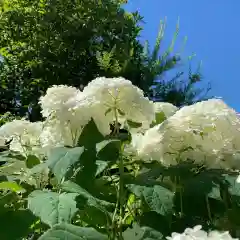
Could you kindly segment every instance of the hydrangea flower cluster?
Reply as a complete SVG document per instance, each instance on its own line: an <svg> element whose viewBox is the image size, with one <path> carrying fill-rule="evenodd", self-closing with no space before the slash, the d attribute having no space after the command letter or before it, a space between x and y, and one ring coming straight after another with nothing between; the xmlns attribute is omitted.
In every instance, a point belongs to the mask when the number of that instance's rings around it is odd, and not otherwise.
<svg viewBox="0 0 240 240"><path fill-rule="evenodd" d="M42 122L37 122L33 123L26 120L14 120L11 122L9 122L3 125L0 129L0 133L1 139L3 139L6 141L10 141L10 149L13 151L19 152L25 155L33 153L39 153L40 137L42 130L43 125Z"/></svg>
<svg viewBox="0 0 240 240"><path fill-rule="evenodd" d="M177 111L165 121L147 130L144 135L138 136L138 140L134 143L137 148L138 155L142 158L148 160L158 160L167 166L176 164L180 161L190 159L200 164L204 164L212 168L239 168L240 166L237 160L237 154L240 149L240 120L235 111L227 106L221 99L211 99L210 100L197 103L190 106L186 106Z"/></svg>
<svg viewBox="0 0 240 240"><path fill-rule="evenodd" d="M13 139L10 145L10 149L16 151L26 154L29 150L34 151L38 148L46 152L53 147L60 146L76 146L80 135L85 125L93 118L100 132L105 136L110 134L110 124L116 121L120 123L122 128L126 126L132 135L132 142L128 149L138 157L146 161L156 160L167 166L176 164L180 161L193 160L197 163L206 165L210 168L240 168L238 159L240 148L240 119L236 112L219 99L212 99L194 104L190 106L186 106L179 109L175 106L169 103L154 103L144 96L143 91L133 85L130 81L123 78L110 78L100 77L95 79L91 82L81 91L76 88L63 85L53 86L47 90L46 94L40 98L39 102L42 109L42 114L45 119L43 123L31 123L25 120L16 120L3 125L0 129L0 135L1 139ZM126 124L129 121L140 123L141 127L134 128Z"/></svg>
<svg viewBox="0 0 240 240"><path fill-rule="evenodd" d="M203 230L202 231L202 226L198 225L193 228L188 228L182 233L172 233L172 235L171 237L167 237L167 240L239 240L235 238L232 238L229 232L224 232L212 231L208 233Z"/></svg>
<svg viewBox="0 0 240 240"><path fill-rule="evenodd" d="M124 123L127 120L135 121L139 123L150 125L155 118L154 105L148 98L144 97L143 91L133 85L130 81L123 78L108 78L103 77L95 79L91 82L81 91L76 88L63 85L53 86L47 90L46 95L40 98L39 103L42 109L42 116L46 119L42 124L42 128L40 132L39 129L30 130L37 127L35 123L31 123L25 120L17 120L3 125L0 129L0 136L4 139L12 138L13 140L10 149L23 153L25 151L19 147L22 145L35 145L35 138L38 138L38 146L47 151L53 147L60 146L76 146L79 137L84 126L93 118L100 132L105 136L111 133L110 124L116 121Z"/></svg>

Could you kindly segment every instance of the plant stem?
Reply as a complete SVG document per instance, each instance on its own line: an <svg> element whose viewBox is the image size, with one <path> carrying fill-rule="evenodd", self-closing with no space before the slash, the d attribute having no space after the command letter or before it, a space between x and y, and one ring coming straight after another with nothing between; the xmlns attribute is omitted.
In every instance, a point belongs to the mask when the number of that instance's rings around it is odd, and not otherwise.
<svg viewBox="0 0 240 240"><path fill-rule="evenodd" d="M124 170L123 160L122 155L120 155L119 162L119 171L120 175L119 182L119 203L120 211L119 228L119 233L120 239L123 239L122 232L122 221L124 217L124 186L123 180Z"/></svg>
<svg viewBox="0 0 240 240"><path fill-rule="evenodd" d="M124 202L124 186L123 182L124 168L123 162L122 153L124 149L124 145L122 145L121 150L119 157L119 172L120 174L119 179L119 183L117 195L117 201L115 209L113 216L113 220L112 221L114 234L113 239L118 235L120 240L123 240L122 231L122 223L124 216L124 206L123 208ZM119 133L118 118L118 114L117 109L115 106L114 111L115 121L114 134L118 135ZM119 207L119 213L118 231L120 232L116 233L115 230L116 230L115 225L115 220L118 208Z"/></svg>
<svg viewBox="0 0 240 240"><path fill-rule="evenodd" d="M119 133L118 118L118 114L117 109L118 108L114 107L114 113L115 119L114 134L118 134Z"/></svg>
<svg viewBox="0 0 240 240"><path fill-rule="evenodd" d="M181 181L181 177L179 176L177 185L179 190L180 198L180 215L182 218L183 214L183 199L182 190Z"/></svg>
<svg viewBox="0 0 240 240"><path fill-rule="evenodd" d="M210 206L208 196L205 196L207 209L209 219L212 223L212 219Z"/></svg>

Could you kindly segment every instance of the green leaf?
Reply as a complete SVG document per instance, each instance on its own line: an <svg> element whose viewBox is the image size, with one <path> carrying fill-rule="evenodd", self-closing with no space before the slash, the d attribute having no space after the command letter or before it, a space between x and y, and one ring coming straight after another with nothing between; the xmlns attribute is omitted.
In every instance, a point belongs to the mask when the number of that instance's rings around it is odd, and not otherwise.
<svg viewBox="0 0 240 240"><path fill-rule="evenodd" d="M132 228L128 228L124 233L123 231L123 239L126 240L159 240L163 239L163 235L159 232L149 227L140 227L138 224L134 223Z"/></svg>
<svg viewBox="0 0 240 240"><path fill-rule="evenodd" d="M20 185L15 182L11 182L5 181L7 182L0 182L0 189L3 190L10 190L10 191L18 193L23 192L26 190L20 186Z"/></svg>
<svg viewBox="0 0 240 240"><path fill-rule="evenodd" d="M59 148L54 148L50 154L49 159L48 157L47 163L49 167L53 172L59 182L69 177L73 172L73 167L80 159L80 158L84 151L84 148L82 147L69 148L65 147L57 147Z"/></svg>
<svg viewBox="0 0 240 240"><path fill-rule="evenodd" d="M94 228L88 228L75 226L71 224L62 223L62 224L55 225L54 227L50 229L39 238L39 240L48 240L52 239L65 240L84 240L82 239L89 240L107 240L108 238L107 236L102 234L102 233L97 232Z"/></svg>
<svg viewBox="0 0 240 240"><path fill-rule="evenodd" d="M240 196L240 183L236 182L237 178L237 176L224 175L224 179L226 180L228 184L228 188L229 192L231 195Z"/></svg>
<svg viewBox="0 0 240 240"><path fill-rule="evenodd" d="M53 192L44 191L36 190L29 195L28 200L28 208L45 223L52 227L54 225L58 223L65 222L70 222L72 218L75 214L77 211L75 199L77 195L76 193L67 193L69 194L64 193L60 194Z"/></svg>
<svg viewBox="0 0 240 240"><path fill-rule="evenodd" d="M127 123L130 128L138 128L142 126L142 123L132 122L134 121L128 120L127 119Z"/></svg>
<svg viewBox="0 0 240 240"><path fill-rule="evenodd" d="M26 160L26 164L27 168L32 168L37 165L41 163L39 159L34 155L28 155L27 159Z"/></svg>
<svg viewBox="0 0 240 240"><path fill-rule="evenodd" d="M160 214L165 215L171 212L173 208L174 202L173 204L174 197L174 193L169 190L168 189L158 185L152 186L154 187L149 187L131 184L127 186L130 191L134 193L137 197L143 198L146 202L151 210L155 211Z"/></svg>
<svg viewBox="0 0 240 240"><path fill-rule="evenodd" d="M105 112L105 116L112 111L112 108L108 108Z"/></svg>
<svg viewBox="0 0 240 240"><path fill-rule="evenodd" d="M0 229L0 239L13 240L20 239L24 239L31 231L31 226L37 219L29 210L25 210L9 211L9 210L4 213L5 214L1 213L0 216L0 222L1 220Z"/></svg>
<svg viewBox="0 0 240 240"><path fill-rule="evenodd" d="M221 196L219 187L218 185L214 183L214 179L212 175L206 171L205 171L193 176L183 184L184 190L184 194L186 194L190 196L199 197L204 197L208 196L214 199L221 200Z"/></svg>
<svg viewBox="0 0 240 240"><path fill-rule="evenodd" d="M22 170L20 169L27 170L26 165L24 161L20 161L16 160L18 161L11 159L9 159L9 160L6 164L1 167L0 168L0 175L8 176L8 177L12 175L19 175L19 172Z"/></svg>
<svg viewBox="0 0 240 240"><path fill-rule="evenodd" d="M118 109L117 108L118 113L122 116L125 116L125 114L122 110Z"/></svg>
<svg viewBox="0 0 240 240"><path fill-rule="evenodd" d="M25 161L26 160L25 156L22 155L17 152L11 151L7 151L0 153L0 155L1 160L2 158L7 159L7 158L9 159L13 159L21 161Z"/></svg>
<svg viewBox="0 0 240 240"><path fill-rule="evenodd" d="M62 188L66 191L77 193L78 195L75 200L76 200L77 204L77 208L82 211L79 212L81 220L91 225L100 226L106 226L111 219L110 220L110 215L108 210L112 210L112 212L114 208L114 204L99 199L95 197L75 183L68 181L63 183Z"/></svg>
<svg viewBox="0 0 240 240"><path fill-rule="evenodd" d="M114 140L105 140L101 142L96 145L97 155L97 156L100 160L109 161L115 161L117 160L119 156L119 152L121 148L121 141L117 139L112 139Z"/></svg>
<svg viewBox="0 0 240 240"><path fill-rule="evenodd" d="M77 184L70 181L67 181L62 184L62 189L68 192L75 193L79 196L76 199L79 205L82 199L87 201L83 203L86 204L90 206L93 206L98 208L104 212L108 212L106 210L106 208L110 207L110 208L114 206L113 204L103 200L96 198L87 191ZM79 198L80 195L83 198Z"/></svg>
<svg viewBox="0 0 240 240"><path fill-rule="evenodd" d="M94 145L94 148L90 148L84 151L81 157L80 166L77 170L78 170L76 175L75 182L76 182L81 186L86 189L91 189L93 186L93 182L95 181L95 177L97 172L97 168L96 159L97 161L96 154L96 150Z"/></svg>
<svg viewBox="0 0 240 240"><path fill-rule="evenodd" d="M78 141L78 145L81 146L83 146L87 148L91 148L95 147L96 144L104 140L104 136L100 133L93 119L91 119L88 124L84 127Z"/></svg>
<svg viewBox="0 0 240 240"><path fill-rule="evenodd" d="M100 174L107 168L108 164L106 161L97 160L96 162L97 168L96 175L94 176L98 176Z"/></svg>
<svg viewBox="0 0 240 240"><path fill-rule="evenodd" d="M4 205L9 204L10 204L17 201L18 199L18 197L16 193L14 192L9 192L3 195L0 195L0 212L4 207Z"/></svg>

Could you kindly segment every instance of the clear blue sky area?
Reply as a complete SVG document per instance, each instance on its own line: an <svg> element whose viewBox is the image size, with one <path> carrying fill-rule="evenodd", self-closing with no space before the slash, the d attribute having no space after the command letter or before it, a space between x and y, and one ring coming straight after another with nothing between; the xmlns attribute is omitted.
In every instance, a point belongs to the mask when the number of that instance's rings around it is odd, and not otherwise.
<svg viewBox="0 0 240 240"><path fill-rule="evenodd" d="M240 112L240 26L239 28L240 20L240 0L130 0L125 9L132 11L138 10L143 17L145 22L143 31L141 35L141 40L149 40L151 46L155 45L154 44L159 27L160 20L167 17L167 23L163 47L169 44L174 33L178 17L180 18L180 31L176 47L176 51L183 42L184 36L189 37L182 56L186 59L186 65L188 56L196 52L195 63L202 60L202 73L204 77L204 84L211 83L212 89L210 93L214 96L220 97L229 105Z"/></svg>

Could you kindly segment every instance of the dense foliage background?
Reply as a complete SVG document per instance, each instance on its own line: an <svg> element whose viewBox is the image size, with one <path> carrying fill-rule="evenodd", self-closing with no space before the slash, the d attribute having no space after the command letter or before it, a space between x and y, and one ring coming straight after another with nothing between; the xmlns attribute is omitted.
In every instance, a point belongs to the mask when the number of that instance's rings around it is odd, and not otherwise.
<svg viewBox="0 0 240 240"><path fill-rule="evenodd" d="M178 106L185 104L190 104L199 97L205 97L204 92L200 89L194 87L201 79L199 69L185 73L176 71L176 76L172 79L165 79L164 73L176 67L181 61L181 55L172 51L179 31L178 24L172 42L164 52L159 55L160 46L164 36L165 22L161 23L159 32L154 49L150 51L147 42L144 46L138 39L142 29L142 18L138 12L131 13L124 10L121 5L126 1L108 0L104 1L86 0L43 0L39 1L31 0L5 0L1 2L0 27L1 34L0 39L0 52L3 57L0 74L0 113L3 114L7 111L19 116L28 116L31 121L38 121L41 117L38 102L39 97L43 94L49 86L63 84L74 86L82 89L88 82L98 76L104 76L108 77L121 76L131 80L133 84L144 90L145 94L158 100L171 102ZM154 94L150 87L157 84ZM158 79L161 83L155 83Z"/></svg>

